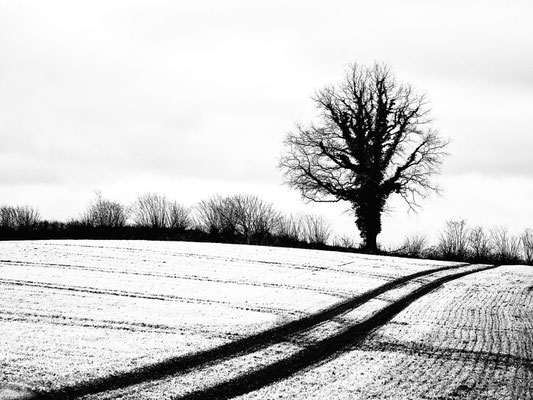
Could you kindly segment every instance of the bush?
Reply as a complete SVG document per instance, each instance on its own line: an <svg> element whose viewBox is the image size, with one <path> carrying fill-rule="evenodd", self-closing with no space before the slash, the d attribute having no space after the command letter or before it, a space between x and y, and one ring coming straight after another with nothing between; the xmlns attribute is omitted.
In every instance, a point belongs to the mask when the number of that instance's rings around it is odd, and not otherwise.
<svg viewBox="0 0 533 400"><path fill-rule="evenodd" d="M340 247L348 249L355 249L359 247L359 246L356 242L352 237L345 235L341 235L343 236L337 236L334 241L333 244L334 247Z"/></svg>
<svg viewBox="0 0 533 400"><path fill-rule="evenodd" d="M417 234L405 237L404 241L398 250L397 249L394 253L411 257L422 257L426 251L428 243L426 236Z"/></svg>
<svg viewBox="0 0 533 400"><path fill-rule="evenodd" d="M533 265L533 230L531 229L527 229L521 234L520 239L522 247L522 252L524 257L524 261L529 265Z"/></svg>
<svg viewBox="0 0 533 400"><path fill-rule="evenodd" d="M97 228L117 228L125 226L128 218L128 209L120 203L103 198L100 192L96 193L97 198L92 202L91 202L82 216L80 222L85 225Z"/></svg>
<svg viewBox="0 0 533 400"><path fill-rule="evenodd" d="M280 216L276 232L275 234L282 243L295 244L304 240L304 231L302 223L301 218L293 215L287 216Z"/></svg>
<svg viewBox="0 0 533 400"><path fill-rule="evenodd" d="M281 220L281 216L274 208L272 204L264 201L258 197L253 195L234 195L225 197L217 196L211 198L200 202L197 207L197 221L200 228L212 235L220 237L224 240L228 240L245 241L246 243L263 244L274 234L280 229Z"/></svg>
<svg viewBox="0 0 533 400"><path fill-rule="evenodd" d="M493 254L494 262L502 264L514 264L520 262L520 242L519 238L509 235L506 227L497 227L492 229L491 234L491 245L493 249Z"/></svg>
<svg viewBox="0 0 533 400"><path fill-rule="evenodd" d="M224 232L228 234L235 235L236 233L237 219L236 211L234 209L234 205L228 197L224 198L218 195L202 201L196 206L197 214L197 223L201 229L211 234L220 235Z"/></svg>
<svg viewBox="0 0 533 400"><path fill-rule="evenodd" d="M278 229L280 221L280 216L279 212L275 210L272 204L264 201L255 195L235 195L228 200L233 204L233 209L236 215L237 221L236 229L245 238L247 243L261 244Z"/></svg>
<svg viewBox="0 0 533 400"><path fill-rule="evenodd" d="M4 206L0 207L0 227L13 230L32 229L40 222L40 215L38 211L30 206L24 205L26 206L18 206L14 207L10 206Z"/></svg>
<svg viewBox="0 0 533 400"><path fill-rule="evenodd" d="M303 236L304 240L308 243L312 245L326 245L331 235L331 224L328 222L321 216L313 214L307 214L302 217L301 220L304 235Z"/></svg>
<svg viewBox="0 0 533 400"><path fill-rule="evenodd" d="M440 256L441 257L446 260L456 260L464 261L468 256L469 230L465 220L458 221L447 221L444 231L441 234L439 238L439 242L437 246L437 250Z"/></svg>
<svg viewBox="0 0 533 400"><path fill-rule="evenodd" d="M131 208L132 217L135 225L141 227L160 229L179 229L184 230L192 226L192 221L190 215L190 209L168 199L164 196L153 193L148 193L138 197L136 201Z"/></svg>
<svg viewBox="0 0 533 400"><path fill-rule="evenodd" d="M478 226L470 230L468 237L468 241L471 253L472 260L476 262L490 262L492 257L491 238L489 234L485 231L483 227Z"/></svg>

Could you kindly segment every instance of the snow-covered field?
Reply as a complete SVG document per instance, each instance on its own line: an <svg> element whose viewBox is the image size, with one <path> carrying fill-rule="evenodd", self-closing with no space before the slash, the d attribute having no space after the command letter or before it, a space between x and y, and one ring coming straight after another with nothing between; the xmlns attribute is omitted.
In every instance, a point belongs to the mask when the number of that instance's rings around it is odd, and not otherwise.
<svg viewBox="0 0 533 400"><path fill-rule="evenodd" d="M278 383L239 397L240 400L273 399L390 399L533 399L533 268L521 266L504 266L494 270L480 272L449 283L413 303L389 322L374 332L360 345L317 367Z"/></svg>
<svg viewBox="0 0 533 400"><path fill-rule="evenodd" d="M237 381L259 369L300 355L302 350L342 333L429 283L453 274L483 268L448 263L308 250L203 243L123 241L33 241L29 242L0 242L0 399L32 391L48 391L54 399L62 388L98 387L99 381L108 391L82 389L77 393L85 398L176 398L196 393L200 399L205 388L233 379ZM445 284L442 288L421 297L364 341L359 348L312 363L303 356L308 365L295 375L245 395L251 398L288 398L351 398L354 393L363 398L369 378L375 384L369 393L378 393L381 382L394 382L406 370L438 365L422 361L428 351L456 355L472 351L479 352L511 351L531 371L531 298L532 270L525 267L508 267L473 274ZM490 315L504 305L518 315L517 319ZM129 371L138 371L131 382L113 387L116 377L125 377ZM168 367L169 360L193 362L194 368ZM211 361L205 365L197 356L214 348ZM491 337L492 328L497 332L489 344L480 344L478 336ZM216 351L240 343L224 357ZM364 301L353 301L372 290L378 291ZM501 297L500 282L510 293ZM273 333L270 339L260 336L264 331ZM420 370L411 376L427 377ZM281 336L276 327L287 327ZM410 390L413 399L421 392ZM514 279L520 272L521 286ZM244 340L256 337L252 345ZM422 353L410 354L419 347ZM511 344L525 340L525 345Z"/></svg>

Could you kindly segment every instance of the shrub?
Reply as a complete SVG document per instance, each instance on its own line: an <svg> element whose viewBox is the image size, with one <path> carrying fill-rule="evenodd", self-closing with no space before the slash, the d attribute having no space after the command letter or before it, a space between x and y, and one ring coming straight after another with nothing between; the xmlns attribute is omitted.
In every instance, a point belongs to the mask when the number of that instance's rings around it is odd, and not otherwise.
<svg viewBox="0 0 533 400"><path fill-rule="evenodd" d="M493 256L495 262L503 264L512 264L520 262L520 242L518 238L508 234L507 228L503 227L497 227L492 229L491 234L491 245L493 249Z"/></svg>
<svg viewBox="0 0 533 400"><path fill-rule="evenodd" d="M34 228L40 221L40 215L38 211L32 207L26 205L24 206L4 206L0 207L0 227L14 230L29 229Z"/></svg>
<svg viewBox="0 0 533 400"><path fill-rule="evenodd" d="M528 264L533 264L533 230L531 229L526 229L521 235L520 239L522 247L522 252L524 257L524 261Z"/></svg>
<svg viewBox="0 0 533 400"><path fill-rule="evenodd" d="M193 224L190 215L190 210L176 202L170 201L164 196L153 193L148 193L138 197L136 201L131 208L134 224L140 227L147 227L157 229L165 228L176 229L187 229Z"/></svg>
<svg viewBox="0 0 533 400"><path fill-rule="evenodd" d="M268 237L280 230L281 216L274 208L272 204L265 201L254 195L234 195L224 197L220 196L216 196L200 202L197 207L197 221L200 228L209 233L222 236L227 239L239 237L247 243L262 244Z"/></svg>
<svg viewBox="0 0 533 400"><path fill-rule="evenodd" d="M395 253L412 257L419 257L423 256L428 244L426 236L418 234L413 234L415 235L407 236L404 241L398 250L395 251Z"/></svg>
<svg viewBox="0 0 533 400"><path fill-rule="evenodd" d="M443 232L441 233L437 247L439 255L444 259L449 260L464 260L468 257L469 230L465 220L458 221L447 221Z"/></svg>
<svg viewBox="0 0 533 400"><path fill-rule="evenodd" d="M306 214L301 219L304 235L304 240L308 243L314 245L323 245L327 244L331 235L331 224L328 222L321 216L314 214Z"/></svg>
<svg viewBox="0 0 533 400"><path fill-rule="evenodd" d="M254 195L236 195L229 198L229 202L233 204L232 208L236 216L236 226L238 233L245 238L247 243L252 243L261 244L265 239L276 231L280 222L280 216L279 212L275 210L272 204L265 201Z"/></svg>
<svg viewBox="0 0 533 400"><path fill-rule="evenodd" d="M80 222L85 225L101 228L111 228L124 227L128 218L128 211L126 207L120 203L103 198L100 192L96 193L97 198L89 204L86 211L82 215Z"/></svg>
<svg viewBox="0 0 533 400"><path fill-rule="evenodd" d="M491 245L491 239L489 234L485 231L483 227L478 226L470 230L468 237L468 241L471 253L473 260L478 262L482 261L486 262L490 262L492 254Z"/></svg>
<svg viewBox="0 0 533 400"><path fill-rule="evenodd" d="M289 243L296 243L304 240L303 226L302 223L301 218L293 215L287 216L280 216L279 219L276 232L275 233L282 242Z"/></svg>
<svg viewBox="0 0 533 400"><path fill-rule="evenodd" d="M359 247L359 246L356 242L352 237L345 235L341 235L343 236L337 236L333 242L333 246L338 247L340 247L348 249L355 249Z"/></svg>

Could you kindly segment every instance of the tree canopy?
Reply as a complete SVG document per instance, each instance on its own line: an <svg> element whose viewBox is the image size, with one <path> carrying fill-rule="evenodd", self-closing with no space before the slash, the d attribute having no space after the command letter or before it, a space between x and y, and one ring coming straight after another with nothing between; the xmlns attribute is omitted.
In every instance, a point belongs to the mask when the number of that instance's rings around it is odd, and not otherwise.
<svg viewBox="0 0 533 400"><path fill-rule="evenodd" d="M447 143L431 125L430 109L424 95L418 95L409 84L402 84L397 82L389 67L380 63L369 67L354 64L349 67L343 82L336 86L329 86L317 92L313 99L320 113L319 120L307 126L300 125L286 136L286 151L279 161L286 183L299 190L306 200L319 202L346 201L350 203L367 250L377 252L377 236L381 231L381 214L390 195L397 194L405 200L411 209L419 207L419 200L439 188L431 179L439 171Z"/></svg>

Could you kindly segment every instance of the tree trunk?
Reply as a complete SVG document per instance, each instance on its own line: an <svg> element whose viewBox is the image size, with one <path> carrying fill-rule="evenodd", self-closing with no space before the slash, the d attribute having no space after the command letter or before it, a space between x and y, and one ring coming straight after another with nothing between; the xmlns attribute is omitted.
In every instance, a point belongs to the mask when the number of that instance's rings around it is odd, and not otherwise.
<svg viewBox="0 0 533 400"><path fill-rule="evenodd" d="M377 238L378 235L381 231L381 214L383 207L384 201L379 199L377 195L370 198L366 198L364 202L359 203L356 209L356 223L364 240L363 248L366 252L374 254L378 253Z"/></svg>

